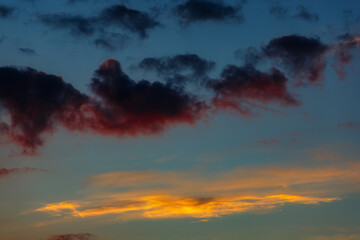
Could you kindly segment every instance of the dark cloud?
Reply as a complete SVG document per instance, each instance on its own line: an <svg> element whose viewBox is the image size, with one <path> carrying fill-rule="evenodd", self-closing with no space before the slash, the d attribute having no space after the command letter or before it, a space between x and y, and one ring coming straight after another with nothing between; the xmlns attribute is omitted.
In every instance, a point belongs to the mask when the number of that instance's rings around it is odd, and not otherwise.
<svg viewBox="0 0 360 240"><path fill-rule="evenodd" d="M36 53L34 49L26 48L19 48L18 50L23 53L25 54L32 55L36 55Z"/></svg>
<svg viewBox="0 0 360 240"><path fill-rule="evenodd" d="M90 240L95 239L95 236L89 233L79 233L77 234L70 234L54 235L49 237L48 240Z"/></svg>
<svg viewBox="0 0 360 240"><path fill-rule="evenodd" d="M228 65L222 72L220 80L215 81L210 84L210 88L214 91L216 95L212 101L215 107L219 109L228 109L237 111L243 114L252 114L251 107L253 101L262 104L276 103L282 106L298 106L299 102L288 92L287 85L288 79L279 70L272 68L269 73L263 72L256 69L250 65L240 67L232 65Z"/></svg>
<svg viewBox="0 0 360 240"><path fill-rule="evenodd" d="M113 32L113 27L137 34L142 38L147 37L150 30L162 25L147 13L126 7L125 5L114 5L104 9L98 14L91 17L87 17L80 15L74 15L65 13L49 14L44 14L37 16L40 22L54 29L68 30L72 35L89 37L93 38L93 43L98 47L114 50L118 48L122 48L129 38L126 34Z"/></svg>
<svg viewBox="0 0 360 240"><path fill-rule="evenodd" d="M30 68L0 67L0 113L5 112L9 114L10 118L10 123L0 122L1 126L1 135L6 135L10 139L24 148L24 153L33 154L38 147L43 145L44 141L41 136L44 133L51 133L59 123L69 128L75 127L78 118L77 116L80 108L88 99L71 85L64 82L61 77L40 72Z"/></svg>
<svg viewBox="0 0 360 240"><path fill-rule="evenodd" d="M73 4L74 3L81 2L85 2L88 0L68 0L68 3Z"/></svg>
<svg viewBox="0 0 360 240"><path fill-rule="evenodd" d="M193 124L204 116L207 108L206 104L190 94L185 93L183 89L158 82L151 82L143 80L137 82L128 77L122 70L119 62L109 59L100 66L91 82L90 87L96 97L90 97L81 93L70 85L64 82L60 77L40 72L30 68L21 69L13 67L0 67L0 113L9 114L9 121L0 121L0 135L5 136L12 142L22 146L24 154L34 154L39 146L43 146L44 140L42 136L46 133L52 133L58 126L62 126L72 131L91 131L95 133L122 136L126 135L155 134L160 132L169 126L181 123Z"/></svg>
<svg viewBox="0 0 360 240"><path fill-rule="evenodd" d="M298 35L288 35L282 37L276 38L270 41L263 49L265 56L275 60L279 60L281 66L285 67L287 71L298 79L301 80L305 79L312 83L318 82L322 80L326 64L325 54L329 47L316 38L310 38Z"/></svg>
<svg viewBox="0 0 360 240"><path fill-rule="evenodd" d="M229 5L220 0L188 0L182 4L177 5L174 9L174 13L178 16L181 23L184 24L188 24L196 22L207 21L211 20L212 21L226 21L230 20L240 22L244 21L244 18L241 11L242 9L241 5L237 6L237 7Z"/></svg>
<svg viewBox="0 0 360 240"><path fill-rule="evenodd" d="M136 82L128 77L122 70L119 62L110 58L100 66L91 82L91 90L99 97L101 102L92 109L96 118L91 127L95 130L107 134L130 135L158 133L168 126L177 123L192 123L201 118L206 107L204 103L197 100L194 96L184 93L182 89L172 87L159 82L151 82L144 80Z"/></svg>
<svg viewBox="0 0 360 240"><path fill-rule="evenodd" d="M40 21L44 24L55 29L65 29L69 30L71 34L76 35L84 35L88 36L93 34L95 32L96 28L96 19L94 18L90 18L84 17L80 15L72 15L64 13L60 13L58 14L46 14L40 15L38 16Z"/></svg>
<svg viewBox="0 0 360 240"><path fill-rule="evenodd" d="M304 20L310 22L317 22L319 19L319 15L317 13L311 12L304 6L302 5L300 5L296 8L298 12L295 14L294 18L296 18Z"/></svg>
<svg viewBox="0 0 360 240"><path fill-rule="evenodd" d="M360 128L360 123L352 122L347 122L343 123L339 123L337 126L337 127L342 128L346 128L355 129Z"/></svg>
<svg viewBox="0 0 360 240"><path fill-rule="evenodd" d="M104 34L101 36L95 39L94 42L95 46L98 47L103 48L107 50L113 50L122 48L128 43L130 39L127 35L118 33L111 33L109 34Z"/></svg>
<svg viewBox="0 0 360 240"><path fill-rule="evenodd" d="M168 82L174 84L183 84L190 81L204 81L208 79L207 74L215 68L215 62L207 60L201 58L195 54L178 54L178 55L162 57L158 58L146 58L141 61L138 66L142 69L147 70L152 70L156 71L158 75L164 78Z"/></svg>
<svg viewBox="0 0 360 240"><path fill-rule="evenodd" d="M20 173L37 172L46 172L49 170L35 168L25 167L23 168L9 168L11 169L4 168L0 168L0 178L3 177L5 177L14 174Z"/></svg>
<svg viewBox="0 0 360 240"><path fill-rule="evenodd" d="M273 15L280 20L284 20L288 18L289 16L289 9L281 6L274 6L270 8L269 12L272 16Z"/></svg>
<svg viewBox="0 0 360 240"><path fill-rule="evenodd" d="M10 18L8 17L12 16L13 12L14 12L15 8L3 5L0 4L0 18Z"/></svg>
<svg viewBox="0 0 360 240"><path fill-rule="evenodd" d="M263 60L264 56L263 57L263 52L257 48L253 47L248 47L248 48L244 50L240 49L235 51L235 58L240 59L242 59L244 63L244 65L250 65L254 66L256 65Z"/></svg>
<svg viewBox="0 0 360 240"><path fill-rule="evenodd" d="M148 13L126 7L125 5L114 5L105 9L101 12L100 17L101 21L106 24L118 26L122 28L138 34L142 38L148 37L148 30L155 28L160 26L160 23L150 16Z"/></svg>
<svg viewBox="0 0 360 240"><path fill-rule="evenodd" d="M359 47L360 45L360 38L352 35L352 34L347 33L338 37L341 41L340 41L335 44L333 44L332 49L334 52L334 61L332 65L336 72L339 77L340 80L344 80L346 77L345 66L350 63L353 59L353 50Z"/></svg>

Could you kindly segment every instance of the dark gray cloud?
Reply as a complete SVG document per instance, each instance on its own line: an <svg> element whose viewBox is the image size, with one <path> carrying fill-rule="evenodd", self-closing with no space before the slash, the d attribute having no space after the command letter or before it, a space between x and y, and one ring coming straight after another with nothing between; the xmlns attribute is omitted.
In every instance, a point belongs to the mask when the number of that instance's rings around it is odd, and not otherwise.
<svg viewBox="0 0 360 240"><path fill-rule="evenodd" d="M325 54L328 49L328 46L324 44L317 38L310 38L298 35L288 35L282 37L276 38L270 41L263 49L265 56L278 62L293 76L294 76L300 80L306 80L312 83L318 82L323 79L323 75L326 65L326 61Z"/></svg>
<svg viewBox="0 0 360 240"><path fill-rule="evenodd" d="M108 33L110 34L105 33L101 36L100 36L94 40L94 43L96 47L105 48L103 49L110 50L120 49L123 48L128 43L130 39L128 35L117 33Z"/></svg>
<svg viewBox="0 0 360 240"><path fill-rule="evenodd" d="M10 139L24 148L24 153L33 154L38 147L43 145L44 141L41 135L44 133L51 133L58 124L72 128L76 122L80 106L88 100L86 96L82 94L71 85L64 82L61 77L47 74L28 68L0 67L0 110L9 112L11 122L7 123L0 120L1 128L1 135L6 135Z"/></svg>
<svg viewBox="0 0 360 240"><path fill-rule="evenodd" d="M269 10L269 13L277 18L277 19L282 20L287 20L291 18L291 17L295 19L299 19L310 22L317 22L319 19L319 15L316 13L311 11L303 5L299 5L296 7L294 15L291 15L288 7L284 7L280 5L274 5L276 6L272 6Z"/></svg>
<svg viewBox="0 0 360 240"><path fill-rule="evenodd" d="M34 49L28 48L19 48L18 50L22 53L30 55L36 55L36 53Z"/></svg>
<svg viewBox="0 0 360 240"><path fill-rule="evenodd" d="M0 4L0 18L9 18L11 15L12 17L12 15L15 10L15 8Z"/></svg>
<svg viewBox="0 0 360 240"><path fill-rule="evenodd" d="M102 11L100 15L100 19L104 24L102 25L114 25L127 30L134 33L138 34L142 38L148 37L148 31L162 25L148 14L148 13L133 9L131 9L122 4L123 5L114 5L107 8Z"/></svg>
<svg viewBox="0 0 360 240"><path fill-rule="evenodd" d="M178 5L173 9L174 13L178 16L180 23L184 24L188 24L196 22L209 21L233 21L242 22L244 19L242 12L242 5L234 6L228 5L220 0L188 0L183 3Z"/></svg>
<svg viewBox="0 0 360 240"><path fill-rule="evenodd" d="M94 114L98 118L90 125L97 131L106 134L131 135L136 135L140 133L148 134L161 132L166 127L175 123L192 123L201 118L203 113L206 108L205 103L198 100L197 98L186 93L180 88L175 88L169 85L158 82L151 82L144 80L136 82L128 77L122 70L119 62L113 59L109 59L96 70L95 75L90 84L91 89L101 100L97 107L93 108Z"/></svg>
<svg viewBox="0 0 360 240"><path fill-rule="evenodd" d="M299 101L289 93L287 86L288 80L282 72L275 68L271 68L269 72L263 72L256 69L250 65L240 67L233 65L229 65L223 70L219 79L212 82L208 86L215 92L215 96L212 101L213 105L218 109L228 109L237 111L243 114L250 115L252 114L251 107L251 103L255 101L261 104L277 103L283 106L299 106Z"/></svg>
<svg viewBox="0 0 360 240"><path fill-rule="evenodd" d="M284 20L288 18L289 16L289 9L281 6L274 6L270 8L269 12L272 16L273 15L280 20Z"/></svg>
<svg viewBox="0 0 360 240"><path fill-rule="evenodd" d="M319 15L317 13L313 12L312 13L309 9L302 5L298 5L296 9L297 9L297 13L294 16L294 18L296 18L304 20L310 22L317 22L319 19Z"/></svg>
<svg viewBox="0 0 360 240"><path fill-rule="evenodd" d="M162 57L158 58L146 58L141 61L138 65L140 68L148 71L151 70L156 71L158 75L164 78L168 82L174 84L183 84L190 81L195 82L199 82L206 81L208 78L207 74L215 68L215 62L201 58L195 54L178 54L178 55Z"/></svg>
<svg viewBox="0 0 360 240"><path fill-rule="evenodd" d="M114 50L114 49L121 48L125 45L129 38L126 34L117 32L117 30L134 33L143 38L148 37L150 30L161 26L160 23L147 13L134 9L129 8L122 4L118 5L113 5L102 10L96 15L89 17L64 13L48 14L42 14L38 15L39 21L45 25L53 29L66 30L71 34L78 37L80 36L92 38L92 42L98 47Z"/></svg>
<svg viewBox="0 0 360 240"><path fill-rule="evenodd" d="M97 22L95 18L90 18L84 17L80 15L72 15L64 13L61 13L57 14L45 14L39 15L39 20L44 24L54 29L68 29L72 35L86 35L88 36L91 35L95 32L96 28L96 22Z"/></svg>

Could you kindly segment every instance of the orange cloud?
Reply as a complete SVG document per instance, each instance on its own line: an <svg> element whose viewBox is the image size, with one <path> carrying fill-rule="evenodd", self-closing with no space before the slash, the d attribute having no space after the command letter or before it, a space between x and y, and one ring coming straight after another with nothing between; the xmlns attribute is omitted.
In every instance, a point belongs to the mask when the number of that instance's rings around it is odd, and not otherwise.
<svg viewBox="0 0 360 240"><path fill-rule="evenodd" d="M204 175L194 172L159 171L152 170L140 171L115 172L96 175L89 178L88 186L98 194L76 201L70 201L48 204L33 211L35 212L44 212L57 216L61 216L67 219L97 217L108 215L116 215L117 218L126 219L192 218L203 219L247 212L264 212L288 204L317 204L336 200L345 192L357 191L360 183L359 163L352 163L345 166L311 167L281 167L277 166L265 167L239 168L229 171L211 175Z"/></svg>
<svg viewBox="0 0 360 240"><path fill-rule="evenodd" d="M146 196L130 200L114 199L109 199L98 202L96 207L91 207L85 202L76 206L69 203L65 203L49 204L42 208L36 209L35 211L47 212L51 214L86 218L84 217L98 216L110 214L120 214L127 213L125 218L147 218L151 219L172 218L205 218L218 217L231 214L271 209L281 205L289 203L308 204L317 204L323 202L328 202L336 200L336 198L322 198L283 194L278 195L258 196L236 196L209 198L195 197L164 196Z"/></svg>

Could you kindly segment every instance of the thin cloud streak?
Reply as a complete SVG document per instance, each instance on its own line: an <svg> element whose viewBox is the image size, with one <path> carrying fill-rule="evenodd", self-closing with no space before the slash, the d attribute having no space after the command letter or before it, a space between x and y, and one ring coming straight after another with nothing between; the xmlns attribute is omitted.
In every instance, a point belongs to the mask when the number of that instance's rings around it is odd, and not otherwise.
<svg viewBox="0 0 360 240"><path fill-rule="evenodd" d="M312 205L339 200L342 195L354 191L360 182L359 164L351 163L347 165L323 167L278 167L280 166L238 168L234 170L210 175L205 175L195 172L155 171L155 170L116 172L102 174L91 176L88 181L89 187L99 193L80 200L76 200L47 204L31 212L44 212L56 217L63 218L69 221L79 218L98 217L114 214L117 220L180 218L197 218L204 219L234 214L267 212L287 204L299 204Z"/></svg>

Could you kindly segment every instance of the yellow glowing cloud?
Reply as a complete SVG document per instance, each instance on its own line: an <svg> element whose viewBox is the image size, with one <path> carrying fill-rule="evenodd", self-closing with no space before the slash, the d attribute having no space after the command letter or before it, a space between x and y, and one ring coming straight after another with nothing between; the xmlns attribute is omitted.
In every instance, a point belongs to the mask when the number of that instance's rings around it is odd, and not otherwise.
<svg viewBox="0 0 360 240"><path fill-rule="evenodd" d="M75 205L65 202L66 203L49 204L44 207L35 210L57 215L61 214L66 215L71 215L74 217L85 217L134 212L134 215L128 214L126 218L148 218L152 219L169 218L183 218L187 217L194 218L202 218L219 217L223 215L268 209L281 205L289 203L308 204L317 204L321 202L329 202L337 199L334 198L322 198L283 194L278 195L260 196L237 196L210 198L189 197L187 198L175 196L152 196L140 197L127 202L122 199L117 199L117 205L113 198L96 203L101 206L90 208L87 203Z"/></svg>
<svg viewBox="0 0 360 240"><path fill-rule="evenodd" d="M76 218L85 218L112 214L122 219L129 219L194 218L203 219L247 212L267 211L288 204L316 204L334 201L342 192L357 191L360 183L359 163L350 163L347 165L322 167L281 167L277 166L265 167L240 168L225 172L209 175L202 175L196 172L180 172L147 170L143 171L116 172L101 174L90 177L89 182L89 187L98 193L78 201L70 201L48 204L33 211L46 212L52 215L61 216L67 219Z"/></svg>

